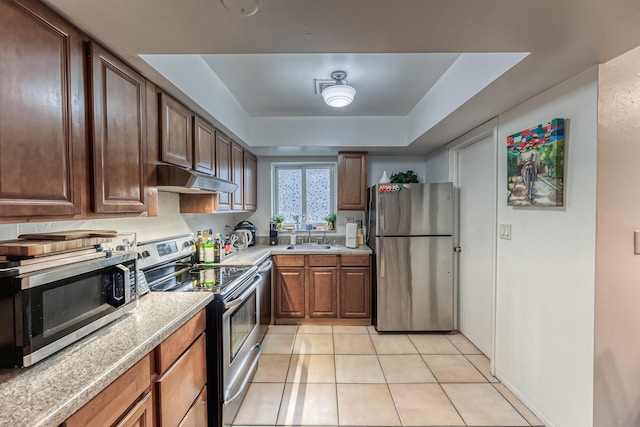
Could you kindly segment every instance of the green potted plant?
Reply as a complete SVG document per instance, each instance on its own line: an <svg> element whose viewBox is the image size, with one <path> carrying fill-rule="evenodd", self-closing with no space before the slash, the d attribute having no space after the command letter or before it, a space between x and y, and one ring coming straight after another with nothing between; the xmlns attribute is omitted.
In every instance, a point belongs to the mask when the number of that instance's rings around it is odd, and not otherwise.
<svg viewBox="0 0 640 427"><path fill-rule="evenodd" d="M282 223L283 223L285 218L284 215L277 213L279 214L275 214L272 216L272 220L277 224L278 229L282 229Z"/></svg>
<svg viewBox="0 0 640 427"><path fill-rule="evenodd" d="M334 230L335 228L335 224L337 216L336 213L331 213L323 217L323 220L327 222L327 229L330 230Z"/></svg>
<svg viewBox="0 0 640 427"><path fill-rule="evenodd" d="M392 174L390 178L391 183L419 183L418 178L415 172L411 170L407 170L406 172L401 172Z"/></svg>

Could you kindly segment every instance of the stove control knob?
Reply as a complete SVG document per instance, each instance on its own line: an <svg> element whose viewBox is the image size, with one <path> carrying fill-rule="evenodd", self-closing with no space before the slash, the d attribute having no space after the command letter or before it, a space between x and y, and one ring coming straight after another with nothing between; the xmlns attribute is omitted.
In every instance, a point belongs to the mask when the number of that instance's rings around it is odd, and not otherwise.
<svg viewBox="0 0 640 427"><path fill-rule="evenodd" d="M148 250L144 250L141 254L142 258L146 258L150 256L150 254Z"/></svg>
<svg viewBox="0 0 640 427"><path fill-rule="evenodd" d="M194 245L194 241L190 240L192 241L186 241L183 243L183 247L186 248L187 248Z"/></svg>

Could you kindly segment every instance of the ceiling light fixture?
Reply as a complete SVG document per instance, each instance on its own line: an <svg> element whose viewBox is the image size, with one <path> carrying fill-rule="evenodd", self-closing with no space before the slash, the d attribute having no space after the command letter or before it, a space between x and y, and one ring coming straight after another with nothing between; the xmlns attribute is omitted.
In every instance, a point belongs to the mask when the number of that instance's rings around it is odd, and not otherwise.
<svg viewBox="0 0 640 427"><path fill-rule="evenodd" d="M259 0L220 0L220 3L227 9L231 12L238 15L247 16L251 16L258 12L259 8Z"/></svg>
<svg viewBox="0 0 640 427"><path fill-rule="evenodd" d="M347 73L339 70L331 73L331 77L335 82L335 84L325 87L321 93L324 100L327 105L338 108L351 104L357 91L353 87L348 85L346 81Z"/></svg>

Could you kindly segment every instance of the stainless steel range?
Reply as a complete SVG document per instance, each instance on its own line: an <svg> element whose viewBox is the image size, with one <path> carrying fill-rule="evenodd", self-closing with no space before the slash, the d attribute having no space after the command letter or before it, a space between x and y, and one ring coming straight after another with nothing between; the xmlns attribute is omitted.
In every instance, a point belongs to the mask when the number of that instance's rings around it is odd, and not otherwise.
<svg viewBox="0 0 640 427"><path fill-rule="evenodd" d="M261 351L260 340L260 289L264 276L258 273L256 266L218 266L214 267L192 266L191 257L194 243L192 235L184 235L173 238L138 244L139 266L150 291L190 292L195 291L215 293L215 298L207 307L207 370L209 425L217 427L231 425L257 367Z"/></svg>

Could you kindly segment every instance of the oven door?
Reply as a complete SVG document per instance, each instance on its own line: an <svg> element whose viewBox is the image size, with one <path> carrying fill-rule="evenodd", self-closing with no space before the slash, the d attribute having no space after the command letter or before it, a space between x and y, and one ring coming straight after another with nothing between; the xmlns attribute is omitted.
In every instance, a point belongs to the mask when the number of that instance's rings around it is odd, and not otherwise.
<svg viewBox="0 0 640 427"><path fill-rule="evenodd" d="M224 302L224 311L222 317L222 325L223 339L222 343L223 379L223 422L225 426L230 424L235 416L250 382L254 375L258 365L258 360L262 350L259 343L260 315L259 303L260 299L260 285L263 279L259 274L251 277L245 286L240 286L238 292L228 300Z"/></svg>

